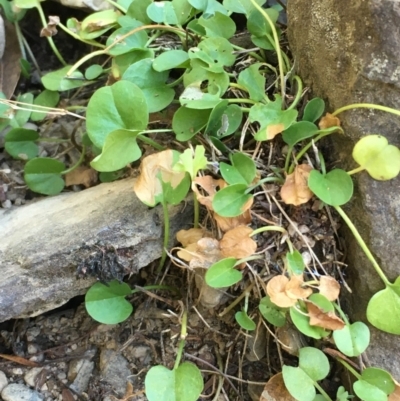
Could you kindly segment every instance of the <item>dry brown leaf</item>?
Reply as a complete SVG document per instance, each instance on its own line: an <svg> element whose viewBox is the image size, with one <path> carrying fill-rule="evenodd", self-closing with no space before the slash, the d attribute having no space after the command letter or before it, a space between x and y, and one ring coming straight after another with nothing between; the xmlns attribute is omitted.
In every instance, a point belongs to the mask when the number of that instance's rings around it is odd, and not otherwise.
<svg viewBox="0 0 400 401"><path fill-rule="evenodd" d="M247 210L242 214L238 216L230 218L226 217L223 217L215 213L214 218L218 226L221 230L222 232L226 232L238 226L251 224L252 219L250 210Z"/></svg>
<svg viewBox="0 0 400 401"><path fill-rule="evenodd" d="M266 384L262 393L259 401L296 401L296 399L292 397L286 388L283 379L282 373L280 372L272 377Z"/></svg>
<svg viewBox="0 0 400 401"><path fill-rule="evenodd" d="M275 334L277 338L282 349L292 355L297 356L299 355L299 350L305 346L307 346L307 343L304 337L297 328L296 328L291 324L287 322L284 326L277 328Z"/></svg>
<svg viewBox="0 0 400 401"><path fill-rule="evenodd" d="M393 379L395 383L396 386L394 392L389 395L388 400L389 401L400 401L400 385L397 381Z"/></svg>
<svg viewBox="0 0 400 401"><path fill-rule="evenodd" d="M39 364L35 362L16 355L0 354L0 357L11 361L21 365L32 367L36 367L40 366Z"/></svg>
<svg viewBox="0 0 400 401"><path fill-rule="evenodd" d="M191 268L201 267L202 268L207 268L221 259L222 259L222 254L219 245L219 241L215 239L206 237L199 240L197 244L196 253L196 257L191 260L189 264Z"/></svg>
<svg viewBox="0 0 400 401"><path fill-rule="evenodd" d="M60 18L57 16L49 16L48 22L46 27L42 28L41 32L40 33L40 37L50 37L55 36L58 32L56 27L60 22Z"/></svg>
<svg viewBox="0 0 400 401"><path fill-rule="evenodd" d="M87 189L97 183L98 179L98 172L88 167L80 166L65 175L65 186L78 185L84 185Z"/></svg>
<svg viewBox="0 0 400 401"><path fill-rule="evenodd" d="M188 230L181 230L177 232L176 237L177 241L181 243L184 248L190 244L196 243L202 238L206 236L210 236L210 233L200 228L192 228Z"/></svg>
<svg viewBox="0 0 400 401"><path fill-rule="evenodd" d="M286 290L286 286L289 282L288 278L282 275L279 275L272 278L267 284L267 292L270 297L271 301L275 304L280 307L290 307L296 304L297 300L288 297L285 291Z"/></svg>
<svg viewBox="0 0 400 401"><path fill-rule="evenodd" d="M250 227L244 226L239 226L227 232L224 235L220 242L220 246L223 257L233 257L237 259L241 259L245 258L254 254L257 248L256 242L248 236L254 231Z"/></svg>
<svg viewBox="0 0 400 401"><path fill-rule="evenodd" d="M302 288L303 283L304 285L304 280L303 275L292 275L287 285L285 290L288 297L292 299L298 300L299 299L308 298L312 293L313 292L311 288Z"/></svg>
<svg viewBox="0 0 400 401"><path fill-rule="evenodd" d="M308 312L310 319L310 325L315 326L321 327L325 329L332 330L339 330L343 328L346 324L332 311L326 312L317 305L309 300L305 300L307 307Z"/></svg>
<svg viewBox="0 0 400 401"><path fill-rule="evenodd" d="M333 277L329 276L321 276L319 280L320 280L319 289L320 294L324 295L329 301L334 301L339 297L340 289L340 285Z"/></svg>
<svg viewBox="0 0 400 401"><path fill-rule="evenodd" d="M161 173L161 180L166 183L169 183L173 189L177 187L185 177L186 172L177 172L172 169L174 163L174 152L170 149L144 157L141 163L141 173L134 185L134 191L140 200L147 205L152 206L156 205L156 197L162 194L162 188L160 180L156 178Z"/></svg>
<svg viewBox="0 0 400 401"><path fill-rule="evenodd" d="M281 189L280 194L283 201L287 204L292 204L296 206L303 204L309 201L313 196L313 194L309 188L307 183L309 174L312 169L311 165L305 164L300 165L296 166L294 172L287 176L284 184Z"/></svg>
<svg viewBox="0 0 400 401"><path fill-rule="evenodd" d="M281 123L277 124L267 126L266 130L267 136L267 140L275 139L274 138L275 136L281 133L284 129L285 128L283 124Z"/></svg>
<svg viewBox="0 0 400 401"><path fill-rule="evenodd" d="M325 113L327 114L323 117L321 119L318 125L321 130L324 129L336 126L340 127L341 125L340 119L337 117L329 113Z"/></svg>
<svg viewBox="0 0 400 401"><path fill-rule="evenodd" d="M72 393L69 389L64 388L62 391L62 401L75 401L75 399Z"/></svg>
<svg viewBox="0 0 400 401"><path fill-rule="evenodd" d="M211 176L204 176L202 177L196 177L192 182L192 189L196 196L200 204L204 205L208 210L213 211L212 205L212 201L214 196L218 190L223 188L227 185L225 181L221 179L216 180ZM198 187L199 185L206 193L207 191L208 196L202 195Z"/></svg>

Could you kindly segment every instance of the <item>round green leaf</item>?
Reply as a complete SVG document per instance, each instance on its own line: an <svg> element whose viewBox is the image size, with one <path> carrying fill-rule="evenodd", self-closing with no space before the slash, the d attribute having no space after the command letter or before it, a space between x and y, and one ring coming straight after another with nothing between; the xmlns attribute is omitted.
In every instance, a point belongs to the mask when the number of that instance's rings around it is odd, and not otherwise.
<svg viewBox="0 0 400 401"><path fill-rule="evenodd" d="M120 129L133 130L142 130L146 129L148 122L148 109L146 99L141 89L131 82L125 81L120 81L110 86L104 87L97 90L90 99L87 109L86 117L87 121L86 124L89 137L97 147L102 148L108 135L112 132Z"/></svg>
<svg viewBox="0 0 400 401"><path fill-rule="evenodd" d="M369 344L370 338L370 332L368 328L364 323L360 322L356 322L350 325L346 325L343 329L339 330L335 330L333 333L333 338L337 347L341 352L347 356L352 357L358 356L362 354L367 348Z"/></svg>
<svg viewBox="0 0 400 401"><path fill-rule="evenodd" d="M238 324L245 330L252 331L256 329L256 323L243 311L239 311L235 313L235 318Z"/></svg>
<svg viewBox="0 0 400 401"><path fill-rule="evenodd" d="M165 367L160 365L152 367L148 372L145 379L145 389L146 395L149 401L196 401L203 390L204 385L201 373L197 366L189 362L183 362L178 368L171 371Z"/></svg>
<svg viewBox="0 0 400 401"><path fill-rule="evenodd" d="M249 15L252 11L256 9L252 3L248 0L224 0L223 3L224 7L229 11L236 13L239 13ZM261 6L267 1L265 0L255 0L256 3Z"/></svg>
<svg viewBox="0 0 400 401"><path fill-rule="evenodd" d="M132 292L128 284L124 283L120 283L116 280L112 280L107 286L99 282L94 284L87 292L85 298L85 302L86 310L93 319L101 323L108 324L117 324L127 319L132 312L133 308L131 304L124 298Z"/></svg>
<svg viewBox="0 0 400 401"><path fill-rule="evenodd" d="M25 103L25 108L27 109L21 109L17 110L15 114L14 119L10 121L10 123L14 128L19 127L23 127L28 121L32 113L30 109L29 105L33 104L34 97L32 93L26 93L19 96L18 95L17 101L24 103Z"/></svg>
<svg viewBox="0 0 400 401"><path fill-rule="evenodd" d="M203 110L199 109L191 109L184 107L180 107L175 113L173 117L172 124L172 128L175 133L177 141L185 141L189 140L197 134L201 130L206 127L211 111L208 109Z"/></svg>
<svg viewBox="0 0 400 401"><path fill-rule="evenodd" d="M282 137L286 144L292 147L297 143L305 139L310 138L314 136L319 133L318 127L314 124L308 121L301 121L293 124L287 129L283 132Z"/></svg>
<svg viewBox="0 0 400 401"><path fill-rule="evenodd" d="M363 370L361 375L361 379L375 386L381 390L388 395L392 393L396 389L396 385L392 377L388 372L384 370L379 368L370 367Z"/></svg>
<svg viewBox="0 0 400 401"><path fill-rule="evenodd" d="M272 303L268 295L260 300L259 308L260 312L265 319L270 323L277 327L281 327L285 325L286 321L286 315L285 311L281 308L277 307L274 303Z"/></svg>
<svg viewBox="0 0 400 401"><path fill-rule="evenodd" d="M324 111L325 107L325 102L320 98L317 97L310 100L305 107L302 120L305 121L314 122L319 119L322 115Z"/></svg>
<svg viewBox="0 0 400 401"><path fill-rule="evenodd" d="M65 184L60 174L65 170L65 165L62 163L56 160L48 158L36 158L27 162L24 169L24 178L26 183L31 190L46 195L55 195L61 192Z"/></svg>
<svg viewBox="0 0 400 401"><path fill-rule="evenodd" d="M345 204L351 199L353 192L353 183L350 176L343 170L339 169L335 169L324 175L316 170L312 170L309 176L308 185L312 192L320 199L327 204L333 206L339 206Z"/></svg>
<svg viewBox="0 0 400 401"><path fill-rule="evenodd" d="M103 148L102 153L94 159L90 164L96 170L102 172L112 172L124 168L128 164L139 159L142 154L141 150L138 145L136 139L140 132L141 131L132 131L121 129L112 132L107 136Z"/></svg>
<svg viewBox="0 0 400 401"><path fill-rule="evenodd" d="M38 146L34 142L40 137L36 131L22 128L14 128L9 131L5 136L5 150L13 157L18 159L27 160L34 158L38 155Z"/></svg>
<svg viewBox="0 0 400 401"><path fill-rule="evenodd" d="M353 150L353 157L355 161L367 170L371 177L377 180L388 180L397 176L400 171L400 149L393 145L390 145L385 137L378 135L369 135L364 137L358 141Z"/></svg>
<svg viewBox="0 0 400 401"><path fill-rule="evenodd" d="M58 92L45 89L35 98L33 104L36 105L47 107L56 107L59 101L60 97ZM46 116L46 110L43 110L43 112L32 112L30 119L33 121L39 121L43 120Z"/></svg>
<svg viewBox="0 0 400 401"><path fill-rule="evenodd" d="M358 380L353 384L353 388L355 393L358 397L364 401L387 401L388 399L387 395L383 391L371 384L366 381L362 380Z"/></svg>
<svg viewBox="0 0 400 401"><path fill-rule="evenodd" d="M329 362L327 357L323 352L316 348L310 347L302 347L299 352L299 368L303 370L313 381L318 381L324 379L328 375L330 368Z"/></svg>
<svg viewBox="0 0 400 401"><path fill-rule="evenodd" d="M217 12L211 17L206 19L204 16L200 17L198 21L198 24L205 28L206 36L211 37L221 37L229 39L235 34L236 29L236 25L234 21L230 17L219 12Z"/></svg>
<svg viewBox="0 0 400 401"><path fill-rule="evenodd" d="M395 283L376 293L370 300L368 304L366 313L368 321L377 328L383 331L393 334L400 335L400 278L397 278Z"/></svg>
<svg viewBox="0 0 400 401"><path fill-rule="evenodd" d="M152 66L154 70L159 72L164 71L170 70L176 68L186 68L189 66L188 63L189 57L187 52L182 50L177 50L173 49L162 52L159 56L154 59Z"/></svg>
<svg viewBox="0 0 400 401"><path fill-rule="evenodd" d="M85 78L88 80L93 80L99 77L103 72L104 71L102 66L98 64L94 64L92 65L86 69L85 74Z"/></svg>
<svg viewBox="0 0 400 401"><path fill-rule="evenodd" d="M234 184L243 184L250 185L254 179L256 175L256 167L254 161L250 157L243 153L238 152L230 156L232 166L222 162L220 164L220 171L222 176L227 183L231 185Z"/></svg>
<svg viewBox="0 0 400 401"><path fill-rule="evenodd" d="M240 72L238 78L238 84L244 87L249 93L249 98L257 102L262 100L266 97L265 90L265 84L266 80L264 76L260 74L259 70L263 63L255 63Z"/></svg>
<svg viewBox="0 0 400 401"><path fill-rule="evenodd" d="M246 194L245 192L247 189L247 185L243 184L233 184L235 185L230 185L217 192L213 199L212 204L214 211L218 214L223 217L234 217L238 216L243 213L244 213L247 202L252 198L252 194Z"/></svg>
<svg viewBox="0 0 400 401"><path fill-rule="evenodd" d="M157 23L163 23L169 25L177 25L179 22L175 10L173 6L172 1L157 1L159 2L154 2L149 5L147 9L147 14L150 19Z"/></svg>
<svg viewBox="0 0 400 401"><path fill-rule="evenodd" d="M141 30L124 38L122 41L118 41L119 38L127 34L137 28L143 25L141 22L132 20L131 25L122 27L114 31L108 38L106 44L107 47L111 46L115 41L116 44L111 47L108 53L112 56L116 56L120 55L125 54L134 50L145 50L148 37L146 30Z"/></svg>
<svg viewBox="0 0 400 401"><path fill-rule="evenodd" d="M125 72L122 77L124 80L132 82L142 90L147 102L149 113L160 111L169 105L173 99L175 94L174 90L166 85L165 82L168 78L168 71L158 72L152 68L153 60L151 59L144 59L132 64Z"/></svg>
<svg viewBox="0 0 400 401"><path fill-rule="evenodd" d="M289 392L296 400L301 401L314 401L316 395L316 391L313 384L313 380L302 370L298 368L293 367L284 365L282 369L282 373L284 382L286 388Z"/></svg>
<svg viewBox="0 0 400 401"><path fill-rule="evenodd" d="M242 279L242 275L240 271L236 270L234 267L237 261L235 258L225 258L213 264L207 271L205 277L206 283L211 287L215 288L219 288L228 287L238 282Z"/></svg>

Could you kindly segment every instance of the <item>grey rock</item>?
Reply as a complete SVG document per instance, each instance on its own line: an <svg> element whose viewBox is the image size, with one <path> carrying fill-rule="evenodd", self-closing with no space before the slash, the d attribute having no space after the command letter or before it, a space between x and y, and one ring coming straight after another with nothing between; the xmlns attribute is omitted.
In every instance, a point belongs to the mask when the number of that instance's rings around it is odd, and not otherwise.
<svg viewBox="0 0 400 401"><path fill-rule="evenodd" d="M8 380L4 372L2 371L0 371L0 392L5 388L3 387L7 386L8 382Z"/></svg>
<svg viewBox="0 0 400 401"><path fill-rule="evenodd" d="M4 401L43 401L44 397L36 391L31 389L23 384L12 383L6 386L1 392L1 396Z"/></svg>
<svg viewBox="0 0 400 401"><path fill-rule="evenodd" d="M327 100L330 111L354 103L374 103L400 109L400 41L398 31L400 24L400 9L398 1L369 0L353 2L330 0L297 0L288 2L289 41L300 75L312 89L314 94ZM400 235L400 178L385 182L375 181L364 172L355 177L355 198L344 209L357 227L386 274L392 282L400 273L400 253L397 248ZM367 134L383 134L393 145L400 146L400 118L394 115L366 109L359 109L339 114L346 136L337 135L332 139L331 160L341 160L341 165L347 170L356 166L350 155L355 141ZM350 275L353 294L348 296L344 306L353 320L366 320L365 314L368 301L374 293L384 288L382 282L349 231L344 229L349 267L345 273ZM371 346L366 350L371 363L389 370L399 381L400 367L397 358L400 352L400 342L396 336L372 328Z"/></svg>
<svg viewBox="0 0 400 401"><path fill-rule="evenodd" d="M1 239L0 244L0 322L10 319L32 317L62 305L75 296L84 294L96 280L94 278L76 279L76 266L96 249L95 244L100 241L122 252L127 257L121 261L130 266L131 272L135 273L161 255L163 231L162 220L162 210L158 207L150 209L139 201L132 190L134 180L128 179L104 184L76 193L64 193L54 197L45 198L31 204L6 210L0 210ZM188 226L192 219L192 207L179 205L170 208L171 240L177 230Z"/></svg>
<svg viewBox="0 0 400 401"><path fill-rule="evenodd" d="M101 375L102 379L111 385L116 393L121 396L125 393L128 377L132 374L129 368L128 362L122 355L115 351L106 349L102 349L100 356L100 365Z"/></svg>
<svg viewBox="0 0 400 401"><path fill-rule="evenodd" d="M94 362L86 359L78 360L75 366L76 374L73 382L70 386L71 389L80 394L87 390L89 383L94 367ZM70 370L68 375L70 378Z"/></svg>
<svg viewBox="0 0 400 401"><path fill-rule="evenodd" d="M24 375L24 380L26 384L27 384L31 387L35 387L35 382L38 375L42 372L43 368L41 367L35 367L31 369Z"/></svg>

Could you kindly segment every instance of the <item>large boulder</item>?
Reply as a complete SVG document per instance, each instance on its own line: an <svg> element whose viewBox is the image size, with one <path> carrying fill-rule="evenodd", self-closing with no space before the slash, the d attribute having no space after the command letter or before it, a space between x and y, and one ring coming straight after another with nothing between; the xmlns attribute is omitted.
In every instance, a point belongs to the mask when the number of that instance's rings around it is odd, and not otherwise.
<svg viewBox="0 0 400 401"><path fill-rule="evenodd" d="M356 1L338 0L288 0L289 40L299 75L312 88L313 94L326 99L330 111L352 103L374 103L400 109L400 3L395 0L360 0ZM400 178L385 182L374 181L365 172L358 175L355 180L356 188L355 197L345 209L367 243L391 282L400 274L400 254L398 243L400 236ZM356 140L367 134L383 134L393 145L400 146L400 118L383 112L367 109L360 109L339 114L346 136L336 135L330 160L339 160L342 167L351 168L356 166L351 159L351 151ZM348 268L345 274L350 276L353 293L348 296L344 305L353 320L366 320L365 313L368 301L374 293L383 288L383 284L351 234L345 230ZM400 365L397 358L400 353L400 338L372 328L371 346L367 353L372 364L386 368L399 380L400 376ZM394 315L392 319L400 319Z"/></svg>
<svg viewBox="0 0 400 401"><path fill-rule="evenodd" d="M0 322L13 318L23 318L38 315L62 305L75 296L83 294L97 280L93 277L85 278L77 278L77 268L89 272L94 265L94 256L112 258L117 254L120 265L109 263L101 265L106 269L114 269L119 274L128 273L132 274L161 256L163 240L163 216L161 207L148 208L134 195L132 178L111 183L104 184L76 193L64 193L57 196L41 199L34 203L18 208L0 211ZM192 219L192 207L181 205L170 208L171 239L179 229L188 228ZM107 273L98 269L94 273Z"/></svg>

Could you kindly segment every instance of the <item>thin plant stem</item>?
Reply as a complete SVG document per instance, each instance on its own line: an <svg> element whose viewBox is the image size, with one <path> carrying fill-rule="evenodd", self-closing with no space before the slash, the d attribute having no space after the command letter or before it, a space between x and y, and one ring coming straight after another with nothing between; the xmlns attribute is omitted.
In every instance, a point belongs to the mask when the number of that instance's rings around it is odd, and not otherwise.
<svg viewBox="0 0 400 401"><path fill-rule="evenodd" d="M182 318L181 327L180 342L179 342L177 354L174 366L174 370L175 370L179 367L183 353L183 351L187 334L187 312L186 309L183 313Z"/></svg>
<svg viewBox="0 0 400 401"><path fill-rule="evenodd" d="M356 228L353 223L347 215L340 206L333 206L337 212L338 212L349 228L365 254L372 264L377 273L386 286L390 287L392 285L387 278L372 254Z"/></svg>
<svg viewBox="0 0 400 401"><path fill-rule="evenodd" d="M167 249L169 241L170 227L170 220L167 202L163 199L162 203L164 218L164 233L163 248L161 257L159 265L156 273L160 273L164 265L167 255L166 249Z"/></svg>
<svg viewBox="0 0 400 401"><path fill-rule="evenodd" d="M366 108L379 110L383 111L400 116L400 111L386 106L376 105L378 104L360 103L355 103L357 104L353 104L342 107L338 109L331 114L334 116L336 116L341 113L348 110L360 108Z"/></svg>
<svg viewBox="0 0 400 401"><path fill-rule="evenodd" d="M160 151L166 150L165 149L165 147L164 147L151 139L144 135L137 135L137 139L139 139L149 145Z"/></svg>
<svg viewBox="0 0 400 401"><path fill-rule="evenodd" d="M295 108L299 102L301 98L303 90L303 85L302 81L299 76L296 75L292 78L296 81L297 85L297 92L295 97L292 103L287 109L288 110Z"/></svg>
<svg viewBox="0 0 400 401"><path fill-rule="evenodd" d="M126 9L122 6L116 2L112 0L105 0L114 7L121 11L124 15L125 14L127 13L127 9Z"/></svg>
<svg viewBox="0 0 400 401"><path fill-rule="evenodd" d="M336 302L332 302L333 305L336 310L337 310L341 317L344 321L347 324L345 325L349 325L349 322L345 314Z"/></svg>
<svg viewBox="0 0 400 401"><path fill-rule="evenodd" d="M24 59L28 58L26 56L26 55L23 38L23 35L20 28L18 21L17 21L15 22L14 23L15 31L17 36L19 45L21 52L21 57Z"/></svg>
<svg viewBox="0 0 400 401"><path fill-rule="evenodd" d="M342 364L348 370L359 380L361 380L361 376L352 366L342 359L340 358L336 358L336 360Z"/></svg>
<svg viewBox="0 0 400 401"><path fill-rule="evenodd" d="M63 171L61 174L66 174L74 170L75 169L83 162L86 151L85 145L82 146L82 151L79 159L75 164L68 169Z"/></svg>
<svg viewBox="0 0 400 401"><path fill-rule="evenodd" d="M70 140L69 139L51 138L42 137L37 139L37 142L54 143L63 143L70 142Z"/></svg>
<svg viewBox="0 0 400 401"><path fill-rule="evenodd" d="M194 203L194 228L198 228L199 226L199 219L200 211L199 202L196 196L195 195L193 199Z"/></svg>
<svg viewBox="0 0 400 401"><path fill-rule="evenodd" d="M229 85L230 87L235 88L241 90L245 92L249 92L248 91L246 88L239 84L235 83L230 83Z"/></svg>
<svg viewBox="0 0 400 401"><path fill-rule="evenodd" d="M325 399L328 401L332 401L332 400L329 396L322 388L318 383L314 381L313 383L314 385Z"/></svg>
<svg viewBox="0 0 400 401"><path fill-rule="evenodd" d="M54 53L61 63L65 66L68 64L66 62L58 50L52 38L53 37L47 37L48 42ZM42 8L40 2L37 2L36 9L38 10L41 21L44 28L48 25L47 24L45 16Z"/></svg>
<svg viewBox="0 0 400 401"><path fill-rule="evenodd" d="M270 182L281 182L281 179L277 177L267 177L257 182L257 184L248 188L245 192L247 194L249 193L259 186L265 183Z"/></svg>
<svg viewBox="0 0 400 401"><path fill-rule="evenodd" d="M287 232L288 231L284 228L279 226L263 226L253 231L249 236L251 237L255 235L259 234L266 231L277 231L283 233L281 234L286 234Z"/></svg>
<svg viewBox="0 0 400 401"><path fill-rule="evenodd" d="M228 99L228 101L230 104L237 103L245 103L254 105L258 103L250 99L242 98L231 98L233 99Z"/></svg>
<svg viewBox="0 0 400 401"><path fill-rule="evenodd" d="M285 85L284 68L282 54L279 44L279 40L275 26L268 14L265 11L265 10L258 5L255 0L250 0L253 5L263 16L269 24L272 32L275 44L275 50L277 54L279 70L280 81L281 85L282 105L284 104L285 96Z"/></svg>
<svg viewBox="0 0 400 401"><path fill-rule="evenodd" d="M240 303L242 299L246 296L246 293L249 293L255 284L253 283L251 283L242 293L241 295L240 295L229 305L220 313L217 315L220 317L224 316L238 304Z"/></svg>
<svg viewBox="0 0 400 401"><path fill-rule="evenodd" d="M252 51L246 53L251 56L257 60L263 63L266 61L263 58L263 57ZM246 49L237 45L232 44L232 46L235 50L242 51L246 51Z"/></svg>
<svg viewBox="0 0 400 401"><path fill-rule="evenodd" d="M61 23L60 22L57 26L61 28L64 32L73 37L73 38L89 45L98 47L104 49L106 46L98 42L97 41L84 39Z"/></svg>
<svg viewBox="0 0 400 401"><path fill-rule="evenodd" d="M131 292L131 294L133 294L141 292L144 290L148 291L151 290L167 290L175 293L178 294L180 293L178 289L177 288L165 285L148 285L150 286L146 286L139 288L133 289Z"/></svg>
<svg viewBox="0 0 400 401"><path fill-rule="evenodd" d="M358 167L346 173L349 175L352 175L365 170L365 167L361 166Z"/></svg>

